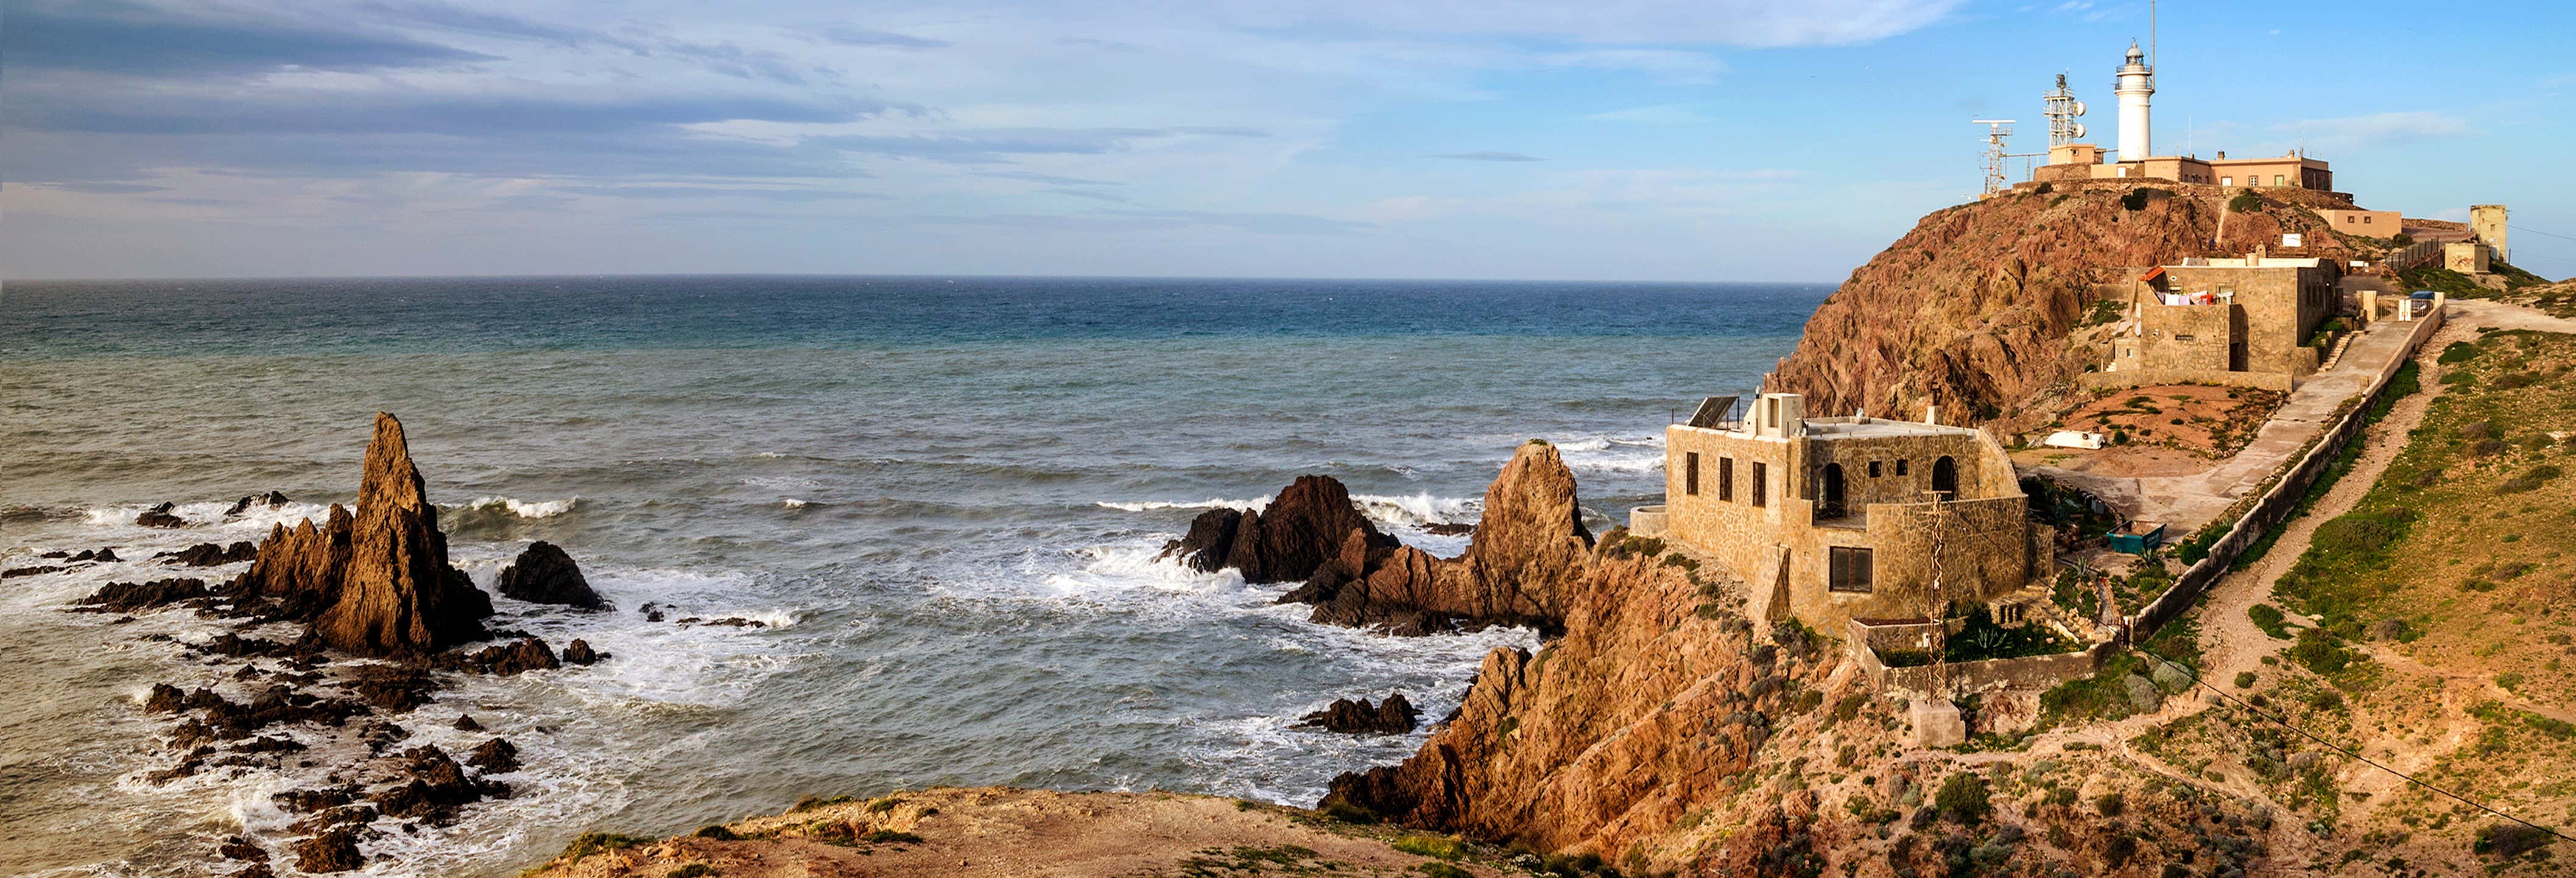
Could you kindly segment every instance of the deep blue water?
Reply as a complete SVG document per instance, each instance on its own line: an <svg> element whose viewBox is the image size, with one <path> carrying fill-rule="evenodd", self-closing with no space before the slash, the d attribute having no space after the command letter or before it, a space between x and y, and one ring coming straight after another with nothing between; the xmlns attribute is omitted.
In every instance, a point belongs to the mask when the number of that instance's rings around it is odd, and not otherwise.
<svg viewBox="0 0 2576 878"><path fill-rule="evenodd" d="M594 642L617 656L603 665L471 684L424 711L470 710L527 751L522 795L446 829L369 843L408 874L511 874L586 828L662 833L781 807L808 793L871 793L936 783L1186 790L1309 803L1335 773L1409 754L1421 736L1355 740L1287 729L1290 720L1337 697L1404 690L1434 718L1452 709L1485 649L1535 642L1526 631L1409 640L1310 625L1270 587L1183 571L1152 556L1205 507L1256 503L1302 472L1339 477L1388 528L1444 555L1464 546L1421 526L1474 519L1483 486L1521 440L1543 436L1563 450L1601 524L1661 495L1661 428L1705 394L1745 392L1789 348L1826 286L964 278L618 277L10 284L0 295L0 538L9 567L36 550L114 545L129 560L200 541L244 539L353 495L372 412L399 414L461 565L483 582L532 538L564 544L621 612L587 617L500 600L505 625ZM195 664L143 633L200 638L220 629L178 612L115 628L59 609L103 581L152 575L153 564L135 562L13 581L1 591L0 781L1 870L199 874L209 839L234 832L284 839L267 794L310 778L264 770L150 786L139 775L167 764L134 700L151 682L214 683L232 666ZM645 601L778 623L767 629L679 627L633 613ZM299 502L272 516L222 521L232 498L276 488ZM198 525L174 533L132 527L134 512L167 499ZM423 721L423 740L471 745L466 736Z"/></svg>

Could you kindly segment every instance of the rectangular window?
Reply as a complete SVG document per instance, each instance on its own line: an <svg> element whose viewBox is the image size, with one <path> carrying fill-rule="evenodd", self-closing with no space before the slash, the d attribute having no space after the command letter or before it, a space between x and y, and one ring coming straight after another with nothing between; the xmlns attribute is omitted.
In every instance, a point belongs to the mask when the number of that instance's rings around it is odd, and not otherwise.
<svg viewBox="0 0 2576 878"><path fill-rule="evenodd" d="M1767 506L1767 464L1758 461L1751 464L1751 504L1757 507Z"/></svg>
<svg viewBox="0 0 2576 878"><path fill-rule="evenodd" d="M2222 186L2228 186L2233 185L2233 177L2231 176L2221 177Z"/></svg>
<svg viewBox="0 0 2576 878"><path fill-rule="evenodd" d="M1733 483L1733 463L1731 458L1721 457L1719 462L1718 483L1718 500L1725 502L1733 502L1734 498Z"/></svg>
<svg viewBox="0 0 2576 878"><path fill-rule="evenodd" d="M2364 224L2371 224L2374 218L2368 215L2363 215L2360 220Z"/></svg>
<svg viewBox="0 0 2576 878"><path fill-rule="evenodd" d="M1698 452L1688 452L1685 457L1684 490L1685 495L1695 496L1699 494L1700 458Z"/></svg>
<svg viewBox="0 0 2576 878"><path fill-rule="evenodd" d="M1829 590L1836 592L1869 593L1874 591L1873 551L1869 548L1829 547Z"/></svg>
<svg viewBox="0 0 2576 878"><path fill-rule="evenodd" d="M1869 462L1867 468L1869 477L1873 478L1877 478L1881 476L1881 461L1874 460Z"/></svg>
<svg viewBox="0 0 2576 878"><path fill-rule="evenodd" d="M1900 459L1895 462L1894 472L1896 476L1904 476L1908 474L1908 461L1905 459Z"/></svg>
<svg viewBox="0 0 2576 878"><path fill-rule="evenodd" d="M2196 337L2192 334L2176 334L2174 337L2176 341L2192 341Z"/></svg>
<svg viewBox="0 0 2576 878"><path fill-rule="evenodd" d="M2284 176L2276 174L2273 178L2273 184L2275 187L2284 185Z"/></svg>

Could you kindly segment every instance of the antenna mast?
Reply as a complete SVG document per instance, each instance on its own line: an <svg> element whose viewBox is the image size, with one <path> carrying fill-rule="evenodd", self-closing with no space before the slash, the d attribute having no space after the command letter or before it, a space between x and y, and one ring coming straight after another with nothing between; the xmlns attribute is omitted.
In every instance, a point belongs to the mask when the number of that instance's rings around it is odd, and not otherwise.
<svg viewBox="0 0 2576 878"><path fill-rule="evenodd" d="M2012 134L2012 120L1978 119L1972 120L1972 124L1987 124L1989 129L1983 154L1983 186L1979 198L1990 197L2002 191L2007 184L2003 171L2003 161L2007 154L2005 150L2006 139Z"/></svg>
<svg viewBox="0 0 2576 878"><path fill-rule="evenodd" d="M2060 73L2052 90L2043 93L2044 113L2048 119L2051 147L2067 145L2085 137L2087 133L2085 126L2074 119L2085 114L2086 106L2075 98L2066 81L2066 74Z"/></svg>

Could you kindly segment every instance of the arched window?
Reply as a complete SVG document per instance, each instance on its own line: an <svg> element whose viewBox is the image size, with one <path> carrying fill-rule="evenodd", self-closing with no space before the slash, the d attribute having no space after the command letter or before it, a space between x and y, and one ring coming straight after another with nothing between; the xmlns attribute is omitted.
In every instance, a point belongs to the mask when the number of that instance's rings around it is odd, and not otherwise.
<svg viewBox="0 0 2576 878"><path fill-rule="evenodd" d="M1815 516L1820 519L1836 519L1845 517L1845 481L1843 469L1838 463L1827 463L1819 474L1819 502Z"/></svg>
<svg viewBox="0 0 2576 878"><path fill-rule="evenodd" d="M1958 489L1958 477L1956 464L1952 457L1944 456L1935 461L1931 476L1931 490L1945 492L1955 499Z"/></svg>

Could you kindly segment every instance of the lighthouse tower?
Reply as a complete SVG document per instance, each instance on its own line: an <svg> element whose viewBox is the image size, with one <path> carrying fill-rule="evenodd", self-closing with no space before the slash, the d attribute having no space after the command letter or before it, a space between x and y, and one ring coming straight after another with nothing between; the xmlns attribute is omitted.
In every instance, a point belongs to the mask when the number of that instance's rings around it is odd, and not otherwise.
<svg viewBox="0 0 2576 878"><path fill-rule="evenodd" d="M2133 40L2122 67L2117 70L2115 92L2119 105L2119 162L2141 161L2149 157L2151 148L2149 98L2154 91L2152 70L2147 64L2143 53Z"/></svg>

